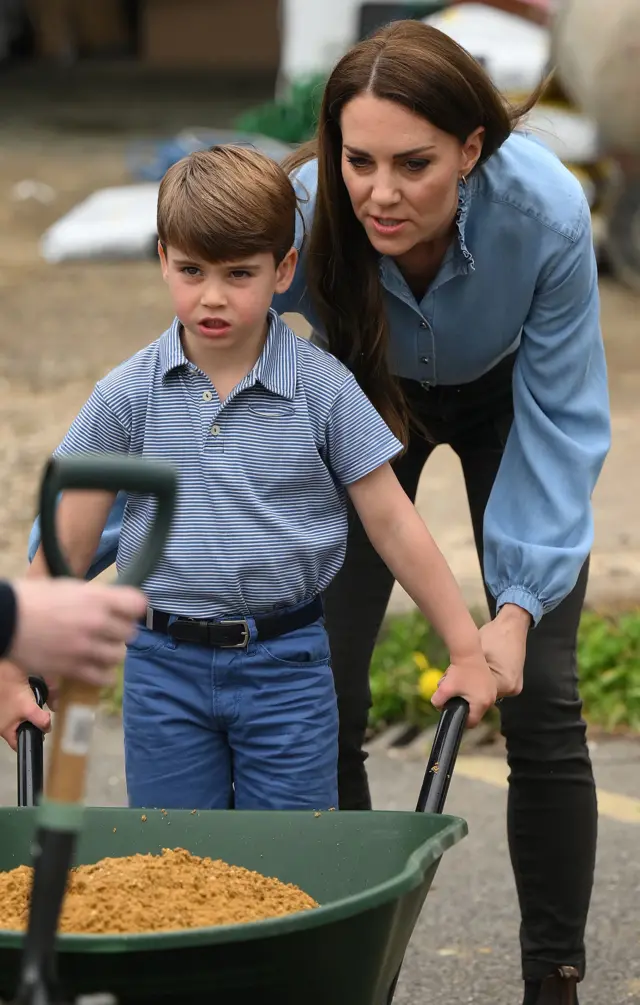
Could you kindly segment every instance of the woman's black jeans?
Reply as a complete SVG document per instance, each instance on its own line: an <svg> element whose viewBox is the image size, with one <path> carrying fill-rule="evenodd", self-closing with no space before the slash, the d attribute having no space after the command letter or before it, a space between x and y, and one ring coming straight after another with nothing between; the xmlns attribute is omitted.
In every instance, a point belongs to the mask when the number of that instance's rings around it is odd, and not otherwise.
<svg viewBox="0 0 640 1005"><path fill-rule="evenodd" d="M587 583L587 562L572 593L529 634L523 693L499 704L509 764L508 837L522 915L521 940L524 979L533 981L543 979L558 965L572 965L585 974L584 934L594 873L597 826L596 794L578 691L576 660L576 636ZM339 791L341 809L369 809L371 804L362 748L370 705L369 666L376 637L387 607L393 583L392 576L370 544L352 509L345 564L325 595L325 606L340 713ZM478 552L481 563L483 513L498 470L513 414L512 373L514 357L509 357L478 381L457 387L445 386L428 389L413 381L402 382L412 410L429 433L430 442L414 434L407 452L396 464L397 475L408 495L414 500L421 471L435 444L449 444L461 460ZM488 596L489 607L495 611L494 599Z"/></svg>

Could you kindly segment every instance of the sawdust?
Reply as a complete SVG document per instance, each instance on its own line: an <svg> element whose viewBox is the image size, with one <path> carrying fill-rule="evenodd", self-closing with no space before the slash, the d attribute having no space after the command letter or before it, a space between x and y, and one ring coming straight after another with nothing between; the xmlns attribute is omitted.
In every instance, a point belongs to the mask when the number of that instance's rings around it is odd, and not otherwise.
<svg viewBox="0 0 640 1005"><path fill-rule="evenodd" d="M179 848L174 850L164 849L161 855L137 855L121 858L106 858L93 865L82 865L71 871L59 929L63 933L90 934L128 934L246 923L316 908L318 904L296 886L209 858L199 858ZM0 929L23 931L26 926L32 877L32 867L23 866L0 874Z"/></svg>

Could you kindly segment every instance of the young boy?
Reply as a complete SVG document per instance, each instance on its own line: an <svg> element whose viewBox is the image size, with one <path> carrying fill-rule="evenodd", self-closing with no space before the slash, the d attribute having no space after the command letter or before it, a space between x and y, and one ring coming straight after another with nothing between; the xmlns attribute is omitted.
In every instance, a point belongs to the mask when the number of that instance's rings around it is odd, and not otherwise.
<svg viewBox="0 0 640 1005"><path fill-rule="evenodd" d="M389 465L402 447L360 389L351 373L331 355L295 335L270 308L273 295L287 290L297 266L294 245L296 198L289 178L277 164L251 149L229 146L194 154L169 169L160 187L158 206L159 256L176 317L168 331L99 382L57 451L58 455L98 451L150 456L172 462L181 474L177 513L164 558L144 586L150 608L126 655L123 711L127 786L131 805L143 807L324 809L337 805L337 707L320 597L343 563L347 530L347 493L381 557L443 638L452 656L445 692L469 697L474 723L496 699L495 681L482 655L479 635L448 567ZM61 500L58 525L61 541L78 576L86 574L115 497L106 494L69 492ZM128 497L116 564L125 565L140 545L152 515L148 498ZM46 574L40 551L32 564L32 574Z"/></svg>

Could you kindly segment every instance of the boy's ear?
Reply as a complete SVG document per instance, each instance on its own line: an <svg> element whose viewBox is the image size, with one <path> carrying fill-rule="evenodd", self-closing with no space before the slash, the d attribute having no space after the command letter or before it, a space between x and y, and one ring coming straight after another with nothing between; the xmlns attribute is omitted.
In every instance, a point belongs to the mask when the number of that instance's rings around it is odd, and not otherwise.
<svg viewBox="0 0 640 1005"><path fill-rule="evenodd" d="M287 253L276 269L276 279L275 294L285 293L289 288L293 280L298 262L298 253L295 247L292 247Z"/></svg>
<svg viewBox="0 0 640 1005"><path fill-rule="evenodd" d="M161 241L158 241L158 245L157 247L163 278L166 282L168 274L168 265L166 253Z"/></svg>

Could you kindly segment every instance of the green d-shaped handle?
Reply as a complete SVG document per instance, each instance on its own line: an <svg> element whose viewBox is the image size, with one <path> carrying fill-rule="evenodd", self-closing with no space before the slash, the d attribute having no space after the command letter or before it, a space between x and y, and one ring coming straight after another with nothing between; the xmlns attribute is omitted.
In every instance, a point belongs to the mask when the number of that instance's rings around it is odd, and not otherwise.
<svg viewBox="0 0 640 1005"><path fill-rule="evenodd" d="M118 577L119 584L140 587L156 566L163 552L174 517L178 481L175 469L166 463L138 457L125 457L107 454L84 454L75 456L51 458L46 466L40 490L40 510L42 549L52 576L72 577L73 573L69 568L58 541L55 522L56 508L59 494L68 489L109 491L116 493L123 491L156 497L158 503L154 521L138 553Z"/></svg>

